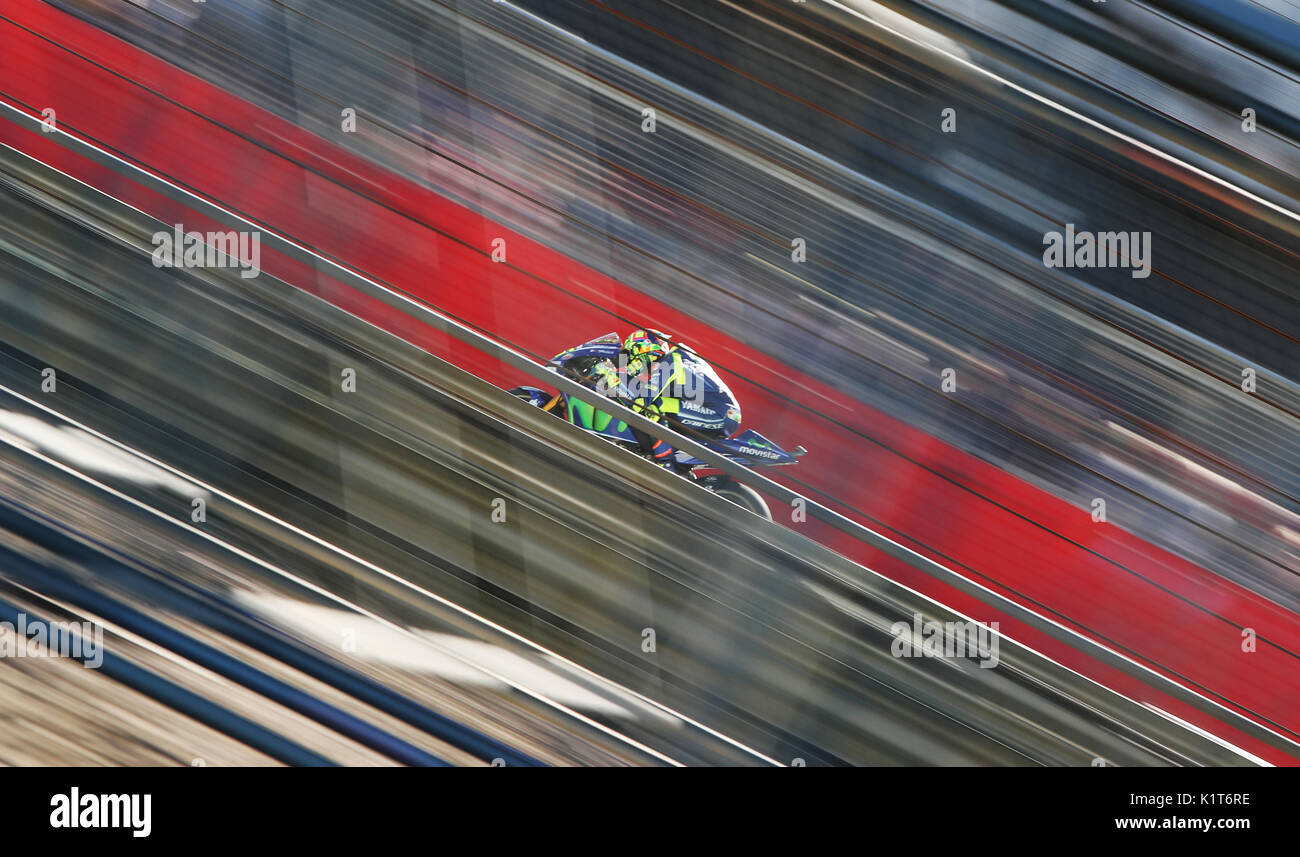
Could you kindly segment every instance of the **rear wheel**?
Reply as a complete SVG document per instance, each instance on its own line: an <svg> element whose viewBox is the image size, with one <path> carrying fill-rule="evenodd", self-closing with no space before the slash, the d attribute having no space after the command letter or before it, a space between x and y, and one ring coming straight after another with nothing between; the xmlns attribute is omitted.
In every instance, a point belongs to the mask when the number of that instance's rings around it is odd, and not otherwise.
<svg viewBox="0 0 1300 857"><path fill-rule="evenodd" d="M749 486L732 481L728 481L715 487L714 492L728 500L767 520L772 520L772 516L769 508L759 493Z"/></svg>

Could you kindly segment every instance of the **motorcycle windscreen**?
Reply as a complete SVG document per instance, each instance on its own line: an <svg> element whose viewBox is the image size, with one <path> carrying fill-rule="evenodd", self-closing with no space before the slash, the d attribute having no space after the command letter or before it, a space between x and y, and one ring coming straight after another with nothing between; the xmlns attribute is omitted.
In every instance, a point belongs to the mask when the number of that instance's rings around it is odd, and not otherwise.
<svg viewBox="0 0 1300 857"><path fill-rule="evenodd" d="M614 331L582 344L567 349L551 358L549 364L553 366L559 366L563 364L573 355L580 352L589 353L594 349L596 354L613 359L617 354L623 343Z"/></svg>

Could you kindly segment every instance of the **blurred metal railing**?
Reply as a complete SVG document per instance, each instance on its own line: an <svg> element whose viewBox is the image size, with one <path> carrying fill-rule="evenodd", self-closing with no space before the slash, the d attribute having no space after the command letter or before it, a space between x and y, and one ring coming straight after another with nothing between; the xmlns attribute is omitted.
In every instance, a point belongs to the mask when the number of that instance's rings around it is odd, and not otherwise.
<svg viewBox="0 0 1300 857"><path fill-rule="evenodd" d="M350 713L341 710L112 597L81 585L58 570L46 568L0 545L0 560L8 574L22 576L45 595L78 607L257 692L405 765L443 766L448 763ZM511 766L536 767L542 763L453 719L430 710L342 666L307 651L286 635L263 628L172 587L171 597L185 601L186 612L202 616L203 623L398 718L486 762L499 758ZM104 573L133 577L141 574L98 544L79 540L12 501L0 501L0 528L18 535L64 559L97 568ZM303 764L298 758L290 758L289 764Z"/></svg>
<svg viewBox="0 0 1300 857"><path fill-rule="evenodd" d="M274 730L246 718L205 697L182 686L112 650L99 652L103 659L97 668L111 679L144 694L185 715L268 755L284 764L296 766L331 766L337 763L322 755L302 746ZM27 609L0 599L0 620L14 624L44 622L48 621ZM69 640L77 640L79 635L70 631ZM75 650L83 651L83 644L77 641Z"/></svg>

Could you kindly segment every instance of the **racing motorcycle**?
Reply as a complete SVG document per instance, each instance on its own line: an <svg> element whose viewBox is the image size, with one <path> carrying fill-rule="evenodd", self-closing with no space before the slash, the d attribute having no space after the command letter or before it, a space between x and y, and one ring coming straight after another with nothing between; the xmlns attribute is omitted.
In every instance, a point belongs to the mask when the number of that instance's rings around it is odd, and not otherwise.
<svg viewBox="0 0 1300 857"><path fill-rule="evenodd" d="M671 417L670 427L735 462L751 467L792 465L807 452L801 445L789 452L750 428L738 433L742 414L733 394L713 368L686 345L677 343L687 375L679 413ZM523 386L511 389L509 393L605 439L641 454L640 444L627 423L561 391L551 395L536 387ZM673 451L671 469L747 510L771 520L771 512L758 492L711 465L682 450ZM616 333L610 333L555 355L548 363L548 368L602 393L593 368L602 363L616 364L622 344Z"/></svg>

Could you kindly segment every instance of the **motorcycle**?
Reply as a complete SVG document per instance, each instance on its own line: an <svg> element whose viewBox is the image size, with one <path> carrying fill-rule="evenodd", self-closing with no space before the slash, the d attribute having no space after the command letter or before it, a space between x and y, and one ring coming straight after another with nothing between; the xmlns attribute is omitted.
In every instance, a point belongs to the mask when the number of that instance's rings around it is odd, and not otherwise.
<svg viewBox="0 0 1300 857"><path fill-rule="evenodd" d="M807 452L801 445L789 452L750 428L738 433L742 413L733 394L713 368L685 344L676 343L686 369L687 381L683 386L680 413L671 417L670 427L735 462L750 467L786 466L794 463ZM561 391L551 395L537 387L521 386L508 391L514 396L612 442L641 454L640 443L627 423ZM728 474L682 450L673 451L671 469L732 502L771 521L772 515L764 499L752 488L731 478ZM560 353L547 362L548 368L608 396L612 393L595 383L593 368L600 364L616 364L623 343L614 332ZM618 391L618 398L636 398L625 389Z"/></svg>

